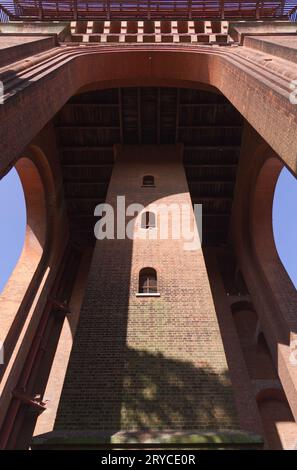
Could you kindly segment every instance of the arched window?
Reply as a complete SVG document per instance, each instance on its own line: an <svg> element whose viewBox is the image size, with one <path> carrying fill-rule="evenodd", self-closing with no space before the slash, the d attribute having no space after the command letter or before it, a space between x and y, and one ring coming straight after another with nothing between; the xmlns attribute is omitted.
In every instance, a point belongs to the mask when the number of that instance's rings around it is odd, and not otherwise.
<svg viewBox="0 0 297 470"><path fill-rule="evenodd" d="M156 221L155 214L152 212L147 211L142 214L141 221L141 228L147 229L156 227Z"/></svg>
<svg viewBox="0 0 297 470"><path fill-rule="evenodd" d="M154 187L155 185L154 176L150 175L145 175L143 178L143 186L148 187Z"/></svg>
<svg viewBox="0 0 297 470"><path fill-rule="evenodd" d="M142 268L139 274L139 293L157 293L157 274L155 269L151 268Z"/></svg>

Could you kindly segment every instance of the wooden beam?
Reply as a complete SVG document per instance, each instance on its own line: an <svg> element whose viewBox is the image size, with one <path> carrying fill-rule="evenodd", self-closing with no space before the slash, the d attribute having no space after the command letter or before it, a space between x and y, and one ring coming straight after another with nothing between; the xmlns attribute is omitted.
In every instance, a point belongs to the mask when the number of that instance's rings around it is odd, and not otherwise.
<svg viewBox="0 0 297 470"><path fill-rule="evenodd" d="M158 87L157 94L157 142L158 146L160 144L161 126L161 91L160 87Z"/></svg>
<svg viewBox="0 0 297 470"><path fill-rule="evenodd" d="M64 181L65 185L74 185L80 188L83 186L83 187L90 186L97 186L98 188L103 186L104 187L108 185L108 178L106 178L106 181L100 181L99 182L97 178L91 179L91 178L84 180L80 178L76 177L77 178L65 178Z"/></svg>
<svg viewBox="0 0 297 470"><path fill-rule="evenodd" d="M110 146L81 146L83 147L75 146L65 146L61 145L60 148L62 152L65 151L76 151L80 152L95 151L108 151L113 152L113 148L110 144Z"/></svg>
<svg viewBox="0 0 297 470"><path fill-rule="evenodd" d="M175 133L175 143L178 143L179 122L180 104L180 90L181 89L177 88L176 101L176 116Z"/></svg>
<svg viewBox="0 0 297 470"><path fill-rule="evenodd" d="M119 115L120 133L120 139L122 145L124 142L124 138L123 119L123 115L122 96L122 90L120 87L118 90L118 107Z"/></svg>
<svg viewBox="0 0 297 470"><path fill-rule="evenodd" d="M142 131L141 112L141 89L139 86L137 89L137 111L138 121L137 125L138 133L138 143L141 144L142 142Z"/></svg>
<svg viewBox="0 0 297 470"><path fill-rule="evenodd" d="M205 145L186 145L185 148L187 150L216 150L220 151L227 150L237 150L239 151L241 147L238 145L213 145L209 146Z"/></svg>
<svg viewBox="0 0 297 470"><path fill-rule="evenodd" d="M101 163L90 164L88 163L83 162L79 163L62 163L62 168L108 168L112 169L112 163L100 164Z"/></svg>
<svg viewBox="0 0 297 470"><path fill-rule="evenodd" d="M202 202L206 202L210 201L215 202L221 201L219 202L225 202L232 203L233 199L232 197L223 197L219 195L218 196L212 195L214 196L193 196L191 197L192 201L197 203Z"/></svg>
<svg viewBox="0 0 297 470"><path fill-rule="evenodd" d="M218 163L212 164L201 164L197 163L199 164L186 164L184 165L186 169L191 168L208 168L212 169L223 168L233 168L231 169L237 168L238 165L236 164L216 164Z"/></svg>
<svg viewBox="0 0 297 470"><path fill-rule="evenodd" d="M120 128L120 126L106 126L84 125L80 125L72 124L74 125L69 124L71 125L58 125L55 127L59 130L74 130L74 131L78 129L81 130L93 130L97 131L106 130L119 130Z"/></svg>

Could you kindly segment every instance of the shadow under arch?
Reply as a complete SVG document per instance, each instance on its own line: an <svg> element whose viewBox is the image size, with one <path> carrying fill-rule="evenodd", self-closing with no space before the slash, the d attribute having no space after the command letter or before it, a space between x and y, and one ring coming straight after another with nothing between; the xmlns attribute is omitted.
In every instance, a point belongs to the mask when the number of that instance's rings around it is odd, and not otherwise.
<svg viewBox="0 0 297 470"><path fill-rule="evenodd" d="M233 314L243 310L249 310L253 312L255 312L255 309L252 303L247 301L239 301L231 304L231 310Z"/></svg>
<svg viewBox="0 0 297 470"><path fill-rule="evenodd" d="M260 328L259 319L254 307L252 303L247 301L240 301L231 304L231 309L235 325L241 346L242 351L250 378L251 379L273 379L277 378L265 337Z"/></svg>
<svg viewBox="0 0 297 470"><path fill-rule="evenodd" d="M296 438L297 425L295 422L284 392L282 389L272 388L262 389L257 395L256 399L264 430L265 433L266 447L270 450L294 449Z"/></svg>

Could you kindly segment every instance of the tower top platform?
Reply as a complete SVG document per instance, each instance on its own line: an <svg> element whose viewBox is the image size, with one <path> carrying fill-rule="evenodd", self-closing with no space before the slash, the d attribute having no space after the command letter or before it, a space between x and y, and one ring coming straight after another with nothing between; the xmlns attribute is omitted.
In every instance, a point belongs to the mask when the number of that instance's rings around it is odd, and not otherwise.
<svg viewBox="0 0 297 470"><path fill-rule="evenodd" d="M127 1L119 0L88 0L84 1L76 0L48 0L44 1L30 0L0 0L0 22L22 20L34 21L94 20L175 20L224 19L228 20L241 19L247 20L274 19L289 19L297 9L297 0L291 0L178 0L131 0Z"/></svg>

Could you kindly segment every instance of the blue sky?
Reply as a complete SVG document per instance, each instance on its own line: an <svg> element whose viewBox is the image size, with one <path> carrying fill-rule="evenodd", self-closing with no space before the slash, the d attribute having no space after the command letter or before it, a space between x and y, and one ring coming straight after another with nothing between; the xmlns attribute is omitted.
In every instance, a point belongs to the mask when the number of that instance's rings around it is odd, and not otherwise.
<svg viewBox="0 0 297 470"><path fill-rule="evenodd" d="M275 243L281 260L297 289L297 180L287 169L283 169L279 177L275 190L273 206L273 227Z"/></svg>
<svg viewBox="0 0 297 470"><path fill-rule="evenodd" d="M0 182L0 218L1 222L0 239L0 293L1 293L17 262L21 253L25 238L26 220L26 214L25 201L22 186L16 170L12 169ZM275 240L279 255L284 265L296 288L297 288L297 181L295 177L291 175L287 169L283 169L277 183L274 197L273 212L273 227Z"/></svg>
<svg viewBox="0 0 297 470"><path fill-rule="evenodd" d="M15 169L12 169L5 177L0 180L0 219L1 223L0 238L0 293L1 293L17 262L21 253L25 238L26 220L26 210L23 189L18 175Z"/></svg>

